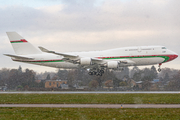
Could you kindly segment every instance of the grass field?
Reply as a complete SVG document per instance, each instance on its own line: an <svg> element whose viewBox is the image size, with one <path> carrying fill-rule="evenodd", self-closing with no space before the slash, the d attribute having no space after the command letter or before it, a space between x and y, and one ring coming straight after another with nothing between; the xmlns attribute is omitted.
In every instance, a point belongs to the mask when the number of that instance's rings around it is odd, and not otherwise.
<svg viewBox="0 0 180 120"><path fill-rule="evenodd" d="M124 119L128 120L137 119L173 119L180 119L179 115L180 109L176 108L162 108L158 109L156 108L152 109L140 108L137 109L133 108L125 108L115 109L107 108L103 109L99 108L19 108L15 108L9 107L11 108L0 108L0 120L4 120L11 119L15 120L24 119L28 120L35 119L39 120L40 119L47 119L52 120L52 119L70 120L79 119L77 120L98 119L106 119L115 120ZM0 104L20 104L24 103L25 104L59 104L85 104L89 103L90 104L143 104L148 104L149 102L153 104L180 104L180 94L0 94Z"/></svg>
<svg viewBox="0 0 180 120"><path fill-rule="evenodd" d="M94 119L109 119L113 120L126 119L132 120L133 119L144 119L142 120L149 119L174 119L172 120L179 119L179 117L180 109L122 109L124 108L118 109L106 109L88 108L0 108L0 119L2 120L13 119L27 119L25 120L35 119L39 120L50 119L68 120L77 119L81 120Z"/></svg>
<svg viewBox="0 0 180 120"><path fill-rule="evenodd" d="M149 102L153 104L180 104L180 94L0 94L0 104L23 104L21 103L28 104L28 103L35 104L149 104Z"/></svg>

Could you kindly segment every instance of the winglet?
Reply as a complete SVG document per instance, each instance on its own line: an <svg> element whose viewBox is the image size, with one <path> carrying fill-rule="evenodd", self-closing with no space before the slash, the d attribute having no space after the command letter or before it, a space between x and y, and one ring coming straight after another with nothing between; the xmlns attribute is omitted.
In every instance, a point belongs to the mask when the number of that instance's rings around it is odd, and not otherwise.
<svg viewBox="0 0 180 120"><path fill-rule="evenodd" d="M50 51L47 49L40 46L39 45L39 49L43 52L52 53L54 53L54 51Z"/></svg>

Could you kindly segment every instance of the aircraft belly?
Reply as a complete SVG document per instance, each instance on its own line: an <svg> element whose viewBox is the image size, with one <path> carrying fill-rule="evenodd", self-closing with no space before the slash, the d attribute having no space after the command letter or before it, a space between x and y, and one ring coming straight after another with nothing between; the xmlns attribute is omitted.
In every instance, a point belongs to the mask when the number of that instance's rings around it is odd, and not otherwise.
<svg viewBox="0 0 180 120"><path fill-rule="evenodd" d="M78 65L66 62L25 62L28 63L42 66L45 66L57 68L70 68L68 69L73 68L77 68L78 66Z"/></svg>
<svg viewBox="0 0 180 120"><path fill-rule="evenodd" d="M136 58L130 59L136 63L136 65L145 65L158 64L163 62L164 60L164 58L158 57L154 58Z"/></svg>
<svg viewBox="0 0 180 120"><path fill-rule="evenodd" d="M79 67L75 64L64 62L53 62L55 63L51 62L53 63L43 63L40 65L45 66L46 66L58 68L75 68Z"/></svg>

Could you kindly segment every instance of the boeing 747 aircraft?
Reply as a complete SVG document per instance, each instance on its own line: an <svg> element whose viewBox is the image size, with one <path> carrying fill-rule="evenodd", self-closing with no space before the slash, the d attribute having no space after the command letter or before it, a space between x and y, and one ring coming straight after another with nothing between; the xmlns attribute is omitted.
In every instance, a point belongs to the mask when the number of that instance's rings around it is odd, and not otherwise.
<svg viewBox="0 0 180 120"><path fill-rule="evenodd" d="M164 63L171 61L178 57L178 56L179 55L163 46L147 46L131 47L127 47L111 49L99 51L79 52L74 52L62 53L48 50L42 47L36 48L25 39L17 33L15 32L7 32L7 34L11 43L16 54L15 55L9 54L3 54L10 57L11 57L13 61L21 62L39 65L53 67L58 68L71 69L81 67L85 69L89 69L89 75L93 75L102 76L102 73L103 75L105 69L110 69L117 70L123 67L128 66L153 65L158 64L159 64L159 70L158 68L159 73L161 70L160 66Z"/></svg>

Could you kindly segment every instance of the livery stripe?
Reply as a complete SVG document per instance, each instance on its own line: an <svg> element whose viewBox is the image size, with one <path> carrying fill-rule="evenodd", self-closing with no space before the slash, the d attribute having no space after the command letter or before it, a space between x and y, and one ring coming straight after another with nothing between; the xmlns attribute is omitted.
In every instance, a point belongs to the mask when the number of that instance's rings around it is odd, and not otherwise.
<svg viewBox="0 0 180 120"><path fill-rule="evenodd" d="M151 58L160 57L166 59L162 62L164 62L168 61L170 57L168 56L158 56L156 55L146 56L142 55L144 56L122 56L116 57L118 56L114 57L99 57L97 58L104 59L108 59L106 60L115 59L126 59L139 58Z"/></svg>
<svg viewBox="0 0 180 120"><path fill-rule="evenodd" d="M23 60L18 60L12 59L15 61L23 62L36 63L43 63L56 62L65 62L62 60L39 60L27 61L28 60L24 61L25 60L21 61Z"/></svg>
<svg viewBox="0 0 180 120"><path fill-rule="evenodd" d="M21 39L21 40L9 41L12 43L21 43L28 42L24 39Z"/></svg>
<svg viewBox="0 0 180 120"><path fill-rule="evenodd" d="M43 60L39 61L29 61L27 62L36 63L43 63L56 62L65 62L62 60Z"/></svg>
<svg viewBox="0 0 180 120"><path fill-rule="evenodd" d="M143 55L141 56L122 56L108 57L96 57L99 59L111 60L116 59L126 59L141 58L156 58L157 57L164 58L164 61L161 63L167 62L174 59L175 57L176 59L176 55L153 55L147 56ZM56 60L32 60L28 61L20 60L15 60L14 58L14 61L26 62L33 63L43 63L58 62L64 62L64 61L60 59Z"/></svg>

